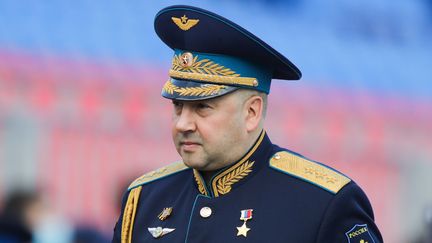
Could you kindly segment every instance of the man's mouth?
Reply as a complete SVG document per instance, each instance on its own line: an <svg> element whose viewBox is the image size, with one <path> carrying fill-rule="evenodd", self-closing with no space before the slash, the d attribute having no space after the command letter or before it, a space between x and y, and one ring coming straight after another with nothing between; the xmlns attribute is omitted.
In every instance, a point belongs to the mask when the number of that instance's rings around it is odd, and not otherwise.
<svg viewBox="0 0 432 243"><path fill-rule="evenodd" d="M181 141L180 144L180 146L184 152L192 152L196 150L201 144L196 142L190 141Z"/></svg>

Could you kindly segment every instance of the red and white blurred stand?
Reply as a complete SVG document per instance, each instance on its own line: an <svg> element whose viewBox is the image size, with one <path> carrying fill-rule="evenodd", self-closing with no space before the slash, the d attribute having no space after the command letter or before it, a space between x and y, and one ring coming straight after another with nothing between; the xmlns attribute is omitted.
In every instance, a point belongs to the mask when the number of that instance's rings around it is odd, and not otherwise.
<svg viewBox="0 0 432 243"><path fill-rule="evenodd" d="M149 66L134 66L93 63L83 60L64 60L54 57L40 57L0 51L0 145L8 144L3 135L8 126L3 121L19 109L25 110L41 132L34 139L39 143L34 157L36 184L47 192L54 208L76 222L91 223L109 233L117 219L120 194L128 181L150 170L178 159L170 138L170 102L160 97L160 90L167 77L166 70ZM364 92L318 88L310 85L313 81L306 80L299 83L274 82L269 100L269 109L266 127L273 142L334 167L357 181L367 193L375 210L377 221L387 242L399 242L399 223L401 219L400 188L401 164L416 162L407 160L407 154L421 154L425 160L432 161L432 143L428 138L432 137L432 105ZM3 173L0 179L0 193L7 191L5 177L18 179L21 175L8 175L8 168L20 165L6 160L4 149L0 149L0 169Z"/></svg>

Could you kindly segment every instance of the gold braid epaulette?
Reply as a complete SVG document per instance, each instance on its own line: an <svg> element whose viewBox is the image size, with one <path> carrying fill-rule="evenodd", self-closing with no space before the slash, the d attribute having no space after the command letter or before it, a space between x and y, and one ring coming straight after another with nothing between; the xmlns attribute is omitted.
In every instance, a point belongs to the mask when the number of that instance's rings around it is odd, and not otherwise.
<svg viewBox="0 0 432 243"><path fill-rule="evenodd" d="M286 151L281 151L272 156L270 160L270 167L294 176L308 182L316 185L326 190L335 194L347 184L351 181L351 179L336 171L330 168L313 161L308 160L300 156L290 153Z"/></svg>
<svg viewBox="0 0 432 243"><path fill-rule="evenodd" d="M137 209L137 207L141 190L142 190L142 186L140 186L133 189L129 192L129 195L124 209L122 222L121 239L121 243L131 243L132 241L132 235L134 223L135 216Z"/></svg>
<svg viewBox="0 0 432 243"><path fill-rule="evenodd" d="M180 162L176 162L158 169L145 174L137 179L129 185L128 191L138 186L154 181L165 177L176 173L187 169L189 168L181 161Z"/></svg>
<svg viewBox="0 0 432 243"><path fill-rule="evenodd" d="M128 197L123 213L121 235L121 243L132 243L132 235L135 217L138 205L140 195L143 185L150 182L181 171L188 169L183 162L177 162L172 164L171 164L154 171L147 173L139 178L132 182L128 189L129 193Z"/></svg>

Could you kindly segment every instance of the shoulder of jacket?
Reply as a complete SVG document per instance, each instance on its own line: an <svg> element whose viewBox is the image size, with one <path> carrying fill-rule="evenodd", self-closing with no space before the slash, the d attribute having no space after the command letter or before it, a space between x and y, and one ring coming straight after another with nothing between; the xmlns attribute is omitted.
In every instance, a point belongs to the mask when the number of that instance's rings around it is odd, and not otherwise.
<svg viewBox="0 0 432 243"><path fill-rule="evenodd" d="M269 163L270 167L276 170L280 171L284 173L298 178L315 185L332 193L335 194L351 181L351 179L339 172L331 168L317 162L309 160L299 155L286 151L280 151L271 156Z"/></svg>
<svg viewBox="0 0 432 243"><path fill-rule="evenodd" d="M128 188L129 191L137 187L157 180L162 179L175 174L182 171L189 169L181 160L180 162L176 162L163 167L153 171L147 173L138 178L131 183Z"/></svg>

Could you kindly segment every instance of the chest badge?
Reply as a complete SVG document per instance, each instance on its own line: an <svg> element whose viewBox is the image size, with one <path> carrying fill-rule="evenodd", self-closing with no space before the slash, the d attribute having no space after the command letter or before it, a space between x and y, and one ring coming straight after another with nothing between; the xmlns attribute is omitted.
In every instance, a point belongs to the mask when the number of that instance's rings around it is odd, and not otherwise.
<svg viewBox="0 0 432 243"><path fill-rule="evenodd" d="M158 218L162 221L163 221L169 217L172 213L173 208L171 207L167 207L169 208L164 208L160 214L159 213Z"/></svg>
<svg viewBox="0 0 432 243"><path fill-rule="evenodd" d="M370 233L367 224L356 224L347 232L345 234L348 240L348 243L358 242L363 243L370 243L374 242L374 241L371 234Z"/></svg>
<svg viewBox="0 0 432 243"><path fill-rule="evenodd" d="M251 219L252 219L252 215L253 209L247 209L245 210L241 210L241 213L240 220L244 221L243 225L239 227L236 227L238 231L237 234L237 236L242 236L247 237L247 234L250 229L250 228L247 227L246 222Z"/></svg>
<svg viewBox="0 0 432 243"><path fill-rule="evenodd" d="M159 238L169 233L170 233L176 229L172 228L168 228L157 227L153 228L148 228L148 230L154 238Z"/></svg>

